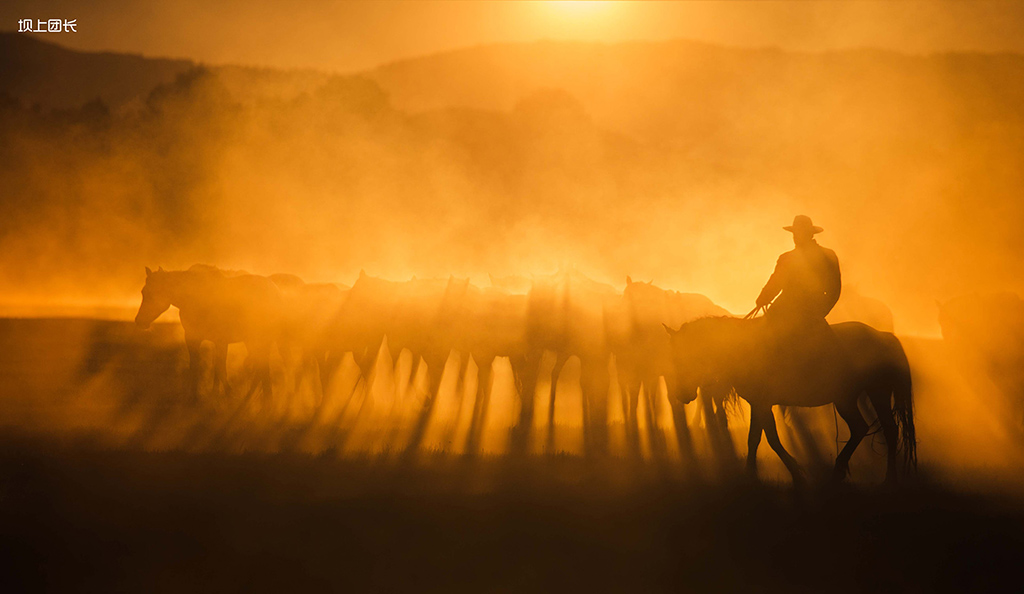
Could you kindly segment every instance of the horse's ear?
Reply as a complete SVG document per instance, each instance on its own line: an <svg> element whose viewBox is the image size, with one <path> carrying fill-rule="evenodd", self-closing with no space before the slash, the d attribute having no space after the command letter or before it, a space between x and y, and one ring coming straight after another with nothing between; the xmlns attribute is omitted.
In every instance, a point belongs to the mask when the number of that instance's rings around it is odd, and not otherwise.
<svg viewBox="0 0 1024 594"><path fill-rule="evenodd" d="M145 266L145 270L147 278L152 274L152 270L147 266L146 268Z"/></svg>
<svg viewBox="0 0 1024 594"><path fill-rule="evenodd" d="M627 286L632 284L633 282L630 275L629 277L627 274L626 281Z"/></svg>
<svg viewBox="0 0 1024 594"><path fill-rule="evenodd" d="M647 284L651 286L653 286L653 277L651 280L646 283Z"/></svg>
<svg viewBox="0 0 1024 594"><path fill-rule="evenodd" d="M673 336L679 333L679 329L673 329L666 324L662 323L662 324L666 331L670 336Z"/></svg>
<svg viewBox="0 0 1024 594"><path fill-rule="evenodd" d="M162 266L159 266L158 268L158 272L164 272L164 268L163 270Z"/></svg>
<svg viewBox="0 0 1024 594"><path fill-rule="evenodd" d="M361 269L359 273L359 277L361 278L366 276L365 270L363 269Z"/></svg>

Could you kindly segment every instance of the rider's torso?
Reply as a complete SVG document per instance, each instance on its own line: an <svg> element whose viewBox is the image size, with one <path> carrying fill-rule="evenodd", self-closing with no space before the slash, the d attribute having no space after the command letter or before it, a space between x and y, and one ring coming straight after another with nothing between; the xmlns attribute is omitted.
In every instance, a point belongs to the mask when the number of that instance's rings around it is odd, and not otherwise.
<svg viewBox="0 0 1024 594"><path fill-rule="evenodd" d="M827 294L833 273L831 260L827 251L816 243L805 247L798 248L784 254L779 258L782 290L769 309L769 316L777 319L781 317L812 320L817 319L823 320L828 299Z"/></svg>

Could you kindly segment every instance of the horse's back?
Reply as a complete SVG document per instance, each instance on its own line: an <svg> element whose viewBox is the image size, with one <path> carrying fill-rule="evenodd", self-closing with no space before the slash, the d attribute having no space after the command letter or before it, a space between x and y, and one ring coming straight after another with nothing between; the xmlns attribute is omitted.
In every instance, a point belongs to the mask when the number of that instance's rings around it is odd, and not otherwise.
<svg viewBox="0 0 1024 594"><path fill-rule="evenodd" d="M903 369L906 364L906 356L900 340L891 332L883 331L861 322L851 321L830 325L833 331L851 357L851 361L857 366L877 368L881 367Z"/></svg>
<svg viewBox="0 0 1024 594"><path fill-rule="evenodd" d="M836 336L845 341L891 343L898 340L892 332L877 329L865 323L857 321L849 321L829 325Z"/></svg>
<svg viewBox="0 0 1024 594"><path fill-rule="evenodd" d="M283 309L282 295L277 286L268 278L256 275L246 274L232 277L203 273L195 277L199 282L188 306L181 308L181 319L186 331L217 341L228 342L273 341L276 337Z"/></svg>
<svg viewBox="0 0 1024 594"><path fill-rule="evenodd" d="M267 308L280 308L282 301L282 293L279 287L271 280L265 277L251 274L225 278L225 284L233 299L244 305L252 305Z"/></svg>

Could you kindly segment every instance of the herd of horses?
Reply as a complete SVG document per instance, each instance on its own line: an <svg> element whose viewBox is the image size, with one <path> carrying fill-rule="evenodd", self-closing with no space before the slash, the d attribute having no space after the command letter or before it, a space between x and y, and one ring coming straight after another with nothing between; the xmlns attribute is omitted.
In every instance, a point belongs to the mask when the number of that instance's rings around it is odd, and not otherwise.
<svg viewBox="0 0 1024 594"><path fill-rule="evenodd" d="M724 401L736 395L752 405L747 468L756 473L756 450L763 432L797 481L803 477L799 466L780 444L771 406L817 406L833 403L851 429L851 439L836 460L836 478L847 475L849 458L869 427L857 407L864 394L877 412L888 447L887 481L897 479L897 451L902 448L907 469L916 462L909 367L898 339L856 321L832 327L841 345L825 360L791 362L772 348L763 319L736 319L702 295L674 292L627 278L625 291L591 280L571 269L545 277L491 279L491 286L482 288L458 278L392 281L361 274L350 287L307 283L289 273L261 276L198 264L184 271L147 270L136 324L147 329L168 307L177 306L189 356L189 385L192 396L198 399L202 372L201 344L208 341L214 345L214 391L227 391L227 345L244 342L253 376L249 391L272 395L270 364L272 350L292 352L318 377L321 394L329 393L345 358L351 356L367 386L383 343L391 353L408 351L425 373L428 385L406 447L414 450L424 438L439 391L442 374L450 356L457 353L459 390L471 359L477 364L478 381L465 448L468 453L479 448L490 400L493 362L498 358L508 358L518 398L518 414L508 445L513 454L527 451L535 414L547 414L548 427L553 427L558 376L570 357L579 359L584 449L598 456L608 450L609 387L613 375L622 393L627 440L638 441L638 415L658 416L659 401L668 401L680 441L688 438L684 405L699 398L709 426L725 427ZM535 411L537 401L547 403L547 410ZM549 394L537 394L539 385L547 386Z"/></svg>

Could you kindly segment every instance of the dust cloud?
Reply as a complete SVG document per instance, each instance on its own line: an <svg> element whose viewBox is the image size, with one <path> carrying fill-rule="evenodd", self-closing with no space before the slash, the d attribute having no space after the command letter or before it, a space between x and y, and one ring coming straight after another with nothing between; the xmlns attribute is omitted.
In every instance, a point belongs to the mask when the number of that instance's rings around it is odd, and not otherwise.
<svg viewBox="0 0 1024 594"><path fill-rule="evenodd" d="M6 190L0 230L2 309L8 315L102 317L113 321L46 336L82 337L64 360L85 365L67 384L87 386L74 397L83 409L65 422L110 429L149 448L202 447L382 451L413 441L443 451L450 441L503 452L524 404L516 400L515 352L492 352L495 387L491 430L473 429L473 406L461 402L492 366L445 355L427 366L395 344L369 344L373 368L348 355L338 366L335 399L275 354L273 384L290 398L267 400L267 414L238 431L233 404L213 416L173 410L186 366L176 326L141 337L125 323L137 309L146 266L185 270L197 262L266 276L282 272L348 289L367 276L393 282L464 279L475 290L495 290L526 305L553 272L559 289L588 287L564 299L580 315L604 316L625 299L627 275L679 294L705 294L720 312L746 313L790 237L779 228L802 212L827 229L820 242L838 252L849 296L836 315L880 321L907 339L923 393L918 404L923 422L921 452L944 440L942 403L956 406L971 390L943 396L957 364L946 365L937 303L970 293L1023 292L1021 252L1024 59L1014 55L955 54L914 56L872 50L813 53L732 49L685 42L605 44L548 43L477 48L415 60L356 75L326 75L198 66L132 100L111 106L98 99L72 109L46 109L5 94L0 102L0 182ZM616 387L598 412L621 433L606 440L653 455L671 455L683 419L711 426L718 404L703 412L694 403L674 417L661 385L636 406ZM587 381L618 385L609 330L596 322L600 355L569 351L562 377L532 379L542 394L545 381L565 390L567 399L530 404L571 430L550 451L583 452ZM949 428L982 445L986 463L1010 451L1017 428L1001 414L983 410L975 432ZM442 386L454 398L436 402L440 423L419 428L415 416L424 394ZM819 415L801 451L826 459L829 420ZM972 399L1013 398L1019 384L997 381ZM531 352L534 370L556 367L557 344ZM160 381L123 374L134 365L158 365ZM245 379L245 358L232 350L228 376ZM971 372L999 376L1005 367L974 364ZM158 383L164 396L136 405ZM718 444L735 447L742 438L733 434ZM995 350L1021 349L1019 339ZM302 433L291 429L315 418ZM526 447L544 452L542 440Z"/></svg>

